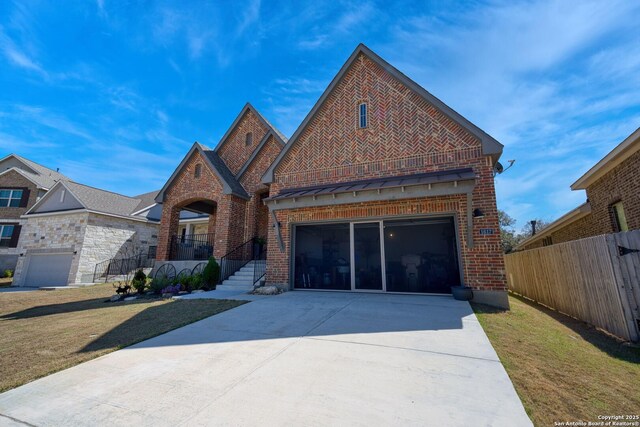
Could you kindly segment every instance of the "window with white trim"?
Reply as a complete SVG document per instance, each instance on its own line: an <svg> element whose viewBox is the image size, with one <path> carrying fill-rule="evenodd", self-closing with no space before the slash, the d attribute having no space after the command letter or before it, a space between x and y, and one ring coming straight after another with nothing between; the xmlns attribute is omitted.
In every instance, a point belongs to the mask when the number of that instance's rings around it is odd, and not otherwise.
<svg viewBox="0 0 640 427"><path fill-rule="evenodd" d="M23 194L23 190L7 189L0 189L0 207L19 207Z"/></svg>
<svg viewBox="0 0 640 427"><path fill-rule="evenodd" d="M14 225L0 225L0 247L6 247L10 246L11 239L14 231Z"/></svg>
<svg viewBox="0 0 640 427"><path fill-rule="evenodd" d="M361 103L358 108L359 120L359 128L366 128L368 125L367 108L367 104L365 103Z"/></svg>

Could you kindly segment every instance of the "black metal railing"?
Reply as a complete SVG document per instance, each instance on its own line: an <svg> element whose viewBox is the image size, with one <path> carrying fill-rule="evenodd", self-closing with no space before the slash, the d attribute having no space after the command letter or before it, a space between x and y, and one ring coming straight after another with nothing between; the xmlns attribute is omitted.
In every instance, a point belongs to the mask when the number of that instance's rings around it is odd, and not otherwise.
<svg viewBox="0 0 640 427"><path fill-rule="evenodd" d="M170 248L169 260L206 260L213 255L214 243L214 234L208 234L173 235L171 239Z"/></svg>
<svg viewBox="0 0 640 427"><path fill-rule="evenodd" d="M220 278L220 284L250 262L257 259L264 252L264 247L263 242L259 239L255 237L240 245L225 255L220 260L220 265L221 269Z"/></svg>
<svg viewBox="0 0 640 427"><path fill-rule="evenodd" d="M155 261L155 252L149 252L147 253L143 253L127 258L115 258L103 261L97 264L94 269L93 281L94 283L100 281L108 282L110 278L114 278L120 276L125 276L141 268L153 268Z"/></svg>
<svg viewBox="0 0 640 427"><path fill-rule="evenodd" d="M254 286L265 276L266 272L267 258L267 254L266 249L262 248L259 254L255 257L253 267L253 284Z"/></svg>

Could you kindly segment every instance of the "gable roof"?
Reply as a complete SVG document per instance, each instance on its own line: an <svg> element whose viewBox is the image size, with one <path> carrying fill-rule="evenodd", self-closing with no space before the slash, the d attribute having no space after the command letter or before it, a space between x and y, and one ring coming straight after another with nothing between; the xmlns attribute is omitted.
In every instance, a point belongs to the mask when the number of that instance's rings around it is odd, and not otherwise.
<svg viewBox="0 0 640 427"><path fill-rule="evenodd" d="M135 198L85 185L70 181L58 181L25 215L32 215L56 212L73 211L78 209L77 207L43 212L37 212L39 208L45 204L56 193L56 189L63 186L69 194L79 202L83 209L104 214L141 219L133 214L141 203L141 199Z"/></svg>
<svg viewBox="0 0 640 427"><path fill-rule="evenodd" d="M236 175L236 179L240 180L246 171L258 155L267 142L271 136L283 147L286 143L282 138L283 137L279 134L270 129L265 135L251 155L242 166Z"/></svg>
<svg viewBox="0 0 640 427"><path fill-rule="evenodd" d="M249 196L230 170L215 151L195 141L192 147L162 188L157 194L155 198L155 202L162 203L166 192L169 188L187 162L195 152L199 152L205 163L219 179L223 187L224 194L230 194L247 199L249 199Z"/></svg>
<svg viewBox="0 0 640 427"><path fill-rule="evenodd" d="M495 163L502 153L503 145L419 85L383 59L367 47L361 43L356 48L334 78L292 136L284 148L269 168L263 177L263 183L267 184L274 181L274 172L280 162L291 148L322 106L329 95L346 74L360 54L363 54L411 90L480 140L482 144L483 154L491 156Z"/></svg>
<svg viewBox="0 0 640 427"><path fill-rule="evenodd" d="M20 168L12 167L2 171L13 169L19 172L33 183L40 188L47 190L51 188L57 181L64 180L68 182L69 178L58 172L30 160L16 154L11 153L0 160L0 170L2 170L2 163L11 158L13 158L24 165L26 168Z"/></svg>
<svg viewBox="0 0 640 427"><path fill-rule="evenodd" d="M588 200L586 202L580 205L549 224L541 230L517 244L513 249L521 250L526 246L549 235L558 230L588 215L591 211L591 206Z"/></svg>
<svg viewBox="0 0 640 427"><path fill-rule="evenodd" d="M226 142L228 138L238 125L244 115L249 111L255 114L267 129L269 131L271 131L278 136L277 140L284 146L287 142L287 138L277 129L254 107L248 102L247 102L226 132L222 138L213 151L218 152L221 148Z"/></svg>
<svg viewBox="0 0 640 427"><path fill-rule="evenodd" d="M576 190L585 189L621 163L640 150L640 128L638 128L588 171L570 186L572 190Z"/></svg>
<svg viewBox="0 0 640 427"><path fill-rule="evenodd" d="M155 199L159 191L160 190L155 190L150 192L134 196L132 197L140 200L140 202L134 211L140 211L152 206L156 204Z"/></svg>

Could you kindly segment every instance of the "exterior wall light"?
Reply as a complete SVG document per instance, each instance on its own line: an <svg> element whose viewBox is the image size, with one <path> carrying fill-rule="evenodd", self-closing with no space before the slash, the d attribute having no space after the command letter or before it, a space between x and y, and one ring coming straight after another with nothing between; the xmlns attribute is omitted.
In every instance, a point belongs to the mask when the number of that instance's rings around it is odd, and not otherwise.
<svg viewBox="0 0 640 427"><path fill-rule="evenodd" d="M477 208L473 210L473 217L476 218L484 218L485 215L483 211L478 208Z"/></svg>

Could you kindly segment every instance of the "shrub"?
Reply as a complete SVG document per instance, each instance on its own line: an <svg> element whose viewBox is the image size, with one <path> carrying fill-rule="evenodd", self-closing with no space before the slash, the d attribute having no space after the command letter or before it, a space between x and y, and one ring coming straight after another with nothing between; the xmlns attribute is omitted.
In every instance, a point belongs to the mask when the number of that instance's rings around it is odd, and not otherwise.
<svg viewBox="0 0 640 427"><path fill-rule="evenodd" d="M161 294L163 289L171 285L171 280L164 278L154 278L151 282L149 286L153 293L157 294Z"/></svg>
<svg viewBox="0 0 640 427"><path fill-rule="evenodd" d="M147 279L146 275L141 268L137 270L131 282L132 287L136 289L136 291L140 294L144 293L147 283L146 279Z"/></svg>
<svg viewBox="0 0 640 427"><path fill-rule="evenodd" d="M214 257L210 257L209 260L202 273L203 288L211 289L215 289L219 279L220 275L220 267Z"/></svg>
<svg viewBox="0 0 640 427"><path fill-rule="evenodd" d="M183 277L180 282L182 286L182 290L189 292L193 289L193 276L186 276L188 277Z"/></svg>
<svg viewBox="0 0 640 427"><path fill-rule="evenodd" d="M191 286L193 290L198 290L202 288L203 286L203 279L201 274L197 274L192 276L191 277Z"/></svg>
<svg viewBox="0 0 640 427"><path fill-rule="evenodd" d="M7 270L4 270L4 277L8 278L12 278L13 276L13 270L9 269L5 269Z"/></svg>

